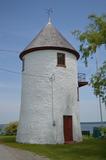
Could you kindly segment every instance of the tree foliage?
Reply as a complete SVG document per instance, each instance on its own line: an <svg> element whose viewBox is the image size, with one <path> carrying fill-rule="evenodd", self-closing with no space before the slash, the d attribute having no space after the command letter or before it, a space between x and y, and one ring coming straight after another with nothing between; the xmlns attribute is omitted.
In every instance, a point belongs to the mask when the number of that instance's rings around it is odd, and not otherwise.
<svg viewBox="0 0 106 160"><path fill-rule="evenodd" d="M85 63L87 66L87 58L91 56L92 56L92 54L96 53L97 49L103 45L106 47L106 15L98 16L94 15L90 15L89 17L88 15L88 20L89 18L90 22L87 27L86 27L84 32L82 32L78 30L76 30L73 32L72 33L80 42L80 51L82 54L82 60L83 58Z"/></svg>
<svg viewBox="0 0 106 160"><path fill-rule="evenodd" d="M87 67L88 62L88 58L92 56L92 55L96 53L97 49L102 46L106 47L106 14L99 16L97 16L93 14L93 15L88 16L88 18L90 21L90 22L86 28L84 32L82 32L78 30L76 30L73 32L72 33L80 42L80 44L79 49L82 54L82 57L80 58L84 59L85 64ZM104 61L103 65L100 67L94 75L92 75L91 80L92 87L94 88L94 93L97 97L98 95L102 98L102 102L106 104L106 61Z"/></svg>
<svg viewBox="0 0 106 160"><path fill-rule="evenodd" d="M12 122L7 125L6 126L4 129L5 133L5 134L10 135L16 135L17 131L18 122Z"/></svg>
<svg viewBox="0 0 106 160"><path fill-rule="evenodd" d="M102 98L102 102L105 103L105 107L106 105L106 60L103 64L103 66L99 68L99 69L95 75L92 75L91 80L92 87L94 88L94 93L97 97L98 95Z"/></svg>

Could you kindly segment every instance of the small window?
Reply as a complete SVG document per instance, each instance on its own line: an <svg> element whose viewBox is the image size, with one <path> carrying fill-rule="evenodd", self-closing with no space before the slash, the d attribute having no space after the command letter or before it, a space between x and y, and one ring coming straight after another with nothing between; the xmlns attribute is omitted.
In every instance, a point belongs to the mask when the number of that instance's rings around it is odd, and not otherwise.
<svg viewBox="0 0 106 160"><path fill-rule="evenodd" d="M22 71L24 71L24 67L25 63L24 65L24 59L22 59Z"/></svg>
<svg viewBox="0 0 106 160"><path fill-rule="evenodd" d="M66 67L65 64L65 54L63 53L57 53L57 66Z"/></svg>

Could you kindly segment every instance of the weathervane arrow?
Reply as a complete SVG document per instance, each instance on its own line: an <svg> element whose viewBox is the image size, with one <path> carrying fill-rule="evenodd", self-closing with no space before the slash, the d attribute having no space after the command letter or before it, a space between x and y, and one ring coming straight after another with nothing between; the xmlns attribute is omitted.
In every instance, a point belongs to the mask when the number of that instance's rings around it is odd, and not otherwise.
<svg viewBox="0 0 106 160"><path fill-rule="evenodd" d="M51 14L53 13L53 9L52 8L48 8L46 11L48 15L48 22L51 23Z"/></svg>

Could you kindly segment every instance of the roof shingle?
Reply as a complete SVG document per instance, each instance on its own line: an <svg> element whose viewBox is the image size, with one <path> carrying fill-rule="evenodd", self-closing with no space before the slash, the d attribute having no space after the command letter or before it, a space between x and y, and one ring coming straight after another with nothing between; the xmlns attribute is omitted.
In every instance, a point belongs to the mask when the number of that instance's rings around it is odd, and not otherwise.
<svg viewBox="0 0 106 160"><path fill-rule="evenodd" d="M79 54L75 49L62 35L52 24L52 23L49 22L38 34L31 42L24 50L25 51L21 52L20 56L21 60L24 55L36 50L51 49L59 49L68 51L75 55L77 58L77 59L79 58Z"/></svg>

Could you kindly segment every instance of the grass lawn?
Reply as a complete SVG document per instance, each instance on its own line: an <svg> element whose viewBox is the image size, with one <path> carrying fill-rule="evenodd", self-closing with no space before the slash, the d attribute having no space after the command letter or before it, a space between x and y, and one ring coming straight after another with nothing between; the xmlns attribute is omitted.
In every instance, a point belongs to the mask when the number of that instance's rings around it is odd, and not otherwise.
<svg viewBox="0 0 106 160"><path fill-rule="evenodd" d="M45 156L51 159L52 160L106 160L106 139L99 139L89 138L85 138L83 142L75 144L68 144L58 145L60 144L54 145L46 145L28 144L20 144L15 142L15 136L0 136L0 143L2 143L15 148L18 148L30 151L38 154L41 155Z"/></svg>

